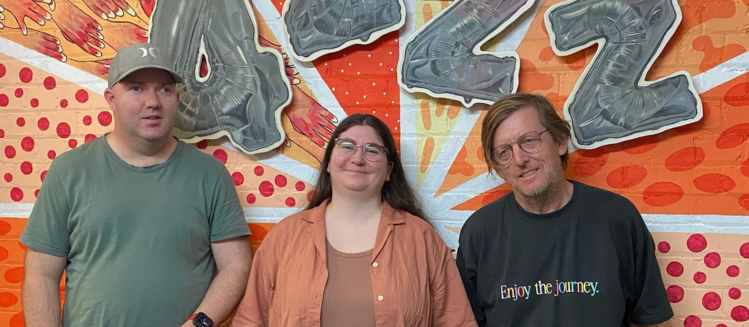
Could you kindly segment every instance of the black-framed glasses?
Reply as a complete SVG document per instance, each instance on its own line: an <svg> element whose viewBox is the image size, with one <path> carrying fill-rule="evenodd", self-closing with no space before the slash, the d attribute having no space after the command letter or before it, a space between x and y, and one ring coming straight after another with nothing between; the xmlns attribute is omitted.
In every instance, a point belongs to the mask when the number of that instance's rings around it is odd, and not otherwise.
<svg viewBox="0 0 749 327"><path fill-rule="evenodd" d="M373 162L377 162L382 159L383 155L387 153L387 149L380 145L372 143L368 143L363 145L357 145L353 140L349 139L338 139L338 137L335 141L335 149L338 154L342 157L346 158L352 156L356 152L357 148L361 147L364 157L368 161Z"/></svg>
<svg viewBox="0 0 749 327"><path fill-rule="evenodd" d="M494 148L492 152L492 160L502 165L509 163L513 157L513 144L518 144L520 149L527 153L535 153L540 149L541 141L541 135L549 130L547 129L539 133L534 131L526 133L520 136L517 141L509 144L503 144Z"/></svg>

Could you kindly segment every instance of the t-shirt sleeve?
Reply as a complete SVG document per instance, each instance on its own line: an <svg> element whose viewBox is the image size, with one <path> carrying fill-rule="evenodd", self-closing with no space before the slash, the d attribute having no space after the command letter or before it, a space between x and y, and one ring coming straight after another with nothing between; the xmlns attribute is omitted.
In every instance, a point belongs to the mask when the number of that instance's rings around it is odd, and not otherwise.
<svg viewBox="0 0 749 327"><path fill-rule="evenodd" d="M655 246L651 235L640 214L635 209L636 215L633 227L633 234L635 269L634 284L635 292L634 303L631 303L632 310L630 314L631 321L640 325L652 325L664 322L669 319L674 315L668 299L655 253Z"/></svg>
<svg viewBox="0 0 749 327"><path fill-rule="evenodd" d="M43 253L60 257L67 257L70 247L68 228L68 219L70 212L70 208L67 190L62 182L58 165L53 162L47 173L31 213L21 237L20 242L33 249Z"/></svg>
<svg viewBox="0 0 749 327"><path fill-rule="evenodd" d="M251 234L245 220L244 215L233 181L225 168L222 171L217 182L212 203L210 234L210 241L214 242Z"/></svg>

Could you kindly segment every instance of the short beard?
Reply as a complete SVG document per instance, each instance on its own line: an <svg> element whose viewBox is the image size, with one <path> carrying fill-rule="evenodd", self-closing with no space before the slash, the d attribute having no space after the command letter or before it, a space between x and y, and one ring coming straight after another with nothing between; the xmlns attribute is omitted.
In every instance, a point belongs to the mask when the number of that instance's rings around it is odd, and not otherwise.
<svg viewBox="0 0 749 327"><path fill-rule="evenodd" d="M549 171L549 179L544 182L543 184L536 188L531 190L521 189L523 188L514 189L512 190L519 194L528 202L544 203L554 196L564 178L563 176L564 172L560 164L558 167L554 167L554 171Z"/></svg>

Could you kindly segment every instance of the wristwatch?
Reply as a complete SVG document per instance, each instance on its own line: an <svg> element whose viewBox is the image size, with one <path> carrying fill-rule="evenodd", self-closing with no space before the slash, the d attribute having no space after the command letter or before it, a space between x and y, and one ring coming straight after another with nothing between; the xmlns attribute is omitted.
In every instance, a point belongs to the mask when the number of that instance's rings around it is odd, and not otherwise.
<svg viewBox="0 0 749 327"><path fill-rule="evenodd" d="M202 312L199 312L194 314L191 318L194 325L194 326L201 327L211 327L213 326L213 322L206 314Z"/></svg>

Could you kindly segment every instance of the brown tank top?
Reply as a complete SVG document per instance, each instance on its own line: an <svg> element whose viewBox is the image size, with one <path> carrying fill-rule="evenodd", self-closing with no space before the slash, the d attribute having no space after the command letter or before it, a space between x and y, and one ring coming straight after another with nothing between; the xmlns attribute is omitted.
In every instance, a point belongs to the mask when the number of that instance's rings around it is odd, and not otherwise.
<svg viewBox="0 0 749 327"><path fill-rule="evenodd" d="M328 278L323 296L321 315L321 327L347 327L351 326L376 327L374 308L374 301L369 272L369 265L371 261L373 250L357 253L343 253L333 248L327 241L327 254Z"/></svg>

